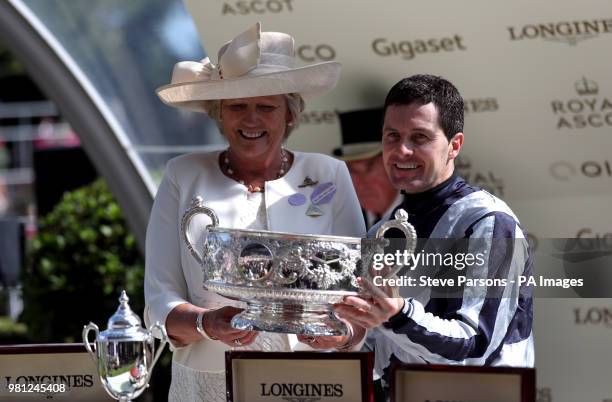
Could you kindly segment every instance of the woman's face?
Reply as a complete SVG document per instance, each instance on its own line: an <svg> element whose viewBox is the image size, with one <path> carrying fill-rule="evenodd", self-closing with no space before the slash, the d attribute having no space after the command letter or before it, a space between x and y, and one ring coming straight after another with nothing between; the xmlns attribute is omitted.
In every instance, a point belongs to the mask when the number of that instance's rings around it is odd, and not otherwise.
<svg viewBox="0 0 612 402"><path fill-rule="evenodd" d="M221 100L221 123L223 133L227 138L233 153L244 158L261 159L273 154L280 153L280 149L284 139L286 128L290 118L286 100L283 95L267 96Z"/></svg>

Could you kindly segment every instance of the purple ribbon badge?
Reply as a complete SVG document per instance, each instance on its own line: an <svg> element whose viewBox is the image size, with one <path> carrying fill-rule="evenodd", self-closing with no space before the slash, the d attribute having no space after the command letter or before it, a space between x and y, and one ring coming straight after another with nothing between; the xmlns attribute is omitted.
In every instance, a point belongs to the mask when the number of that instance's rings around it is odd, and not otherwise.
<svg viewBox="0 0 612 402"><path fill-rule="evenodd" d="M337 189L335 185L331 182L327 182L316 186L311 195L310 199L313 205L320 205L325 204L331 201L335 194Z"/></svg>

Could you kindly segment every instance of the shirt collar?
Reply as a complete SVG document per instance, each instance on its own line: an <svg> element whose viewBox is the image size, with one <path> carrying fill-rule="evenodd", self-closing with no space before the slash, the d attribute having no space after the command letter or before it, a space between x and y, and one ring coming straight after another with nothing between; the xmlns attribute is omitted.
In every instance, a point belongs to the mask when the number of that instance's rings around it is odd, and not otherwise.
<svg viewBox="0 0 612 402"><path fill-rule="evenodd" d="M402 190L403 198L403 207L411 214L413 214L429 210L437 206L464 183L463 179L454 174L453 175L435 187L419 193L407 193Z"/></svg>

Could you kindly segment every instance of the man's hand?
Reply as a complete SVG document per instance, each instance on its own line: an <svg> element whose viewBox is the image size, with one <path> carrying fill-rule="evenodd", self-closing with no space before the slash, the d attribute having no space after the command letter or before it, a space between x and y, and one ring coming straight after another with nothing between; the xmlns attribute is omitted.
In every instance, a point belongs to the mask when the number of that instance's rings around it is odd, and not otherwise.
<svg viewBox="0 0 612 402"><path fill-rule="evenodd" d="M397 289L389 287L377 287L368 278L358 278L359 284L368 296L348 296L344 298L343 302L334 305L334 310L339 317L362 327L370 329L378 326L387 321L402 310L405 302L403 298L398 297L394 297L397 293Z"/></svg>

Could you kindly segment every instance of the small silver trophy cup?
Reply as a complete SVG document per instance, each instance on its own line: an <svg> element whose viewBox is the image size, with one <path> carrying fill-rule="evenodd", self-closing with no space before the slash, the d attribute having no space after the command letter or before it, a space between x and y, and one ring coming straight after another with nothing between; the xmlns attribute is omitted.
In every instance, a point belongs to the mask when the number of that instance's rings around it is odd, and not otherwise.
<svg viewBox="0 0 612 402"><path fill-rule="evenodd" d="M139 396L148 386L153 368L168 340L164 325L157 323L148 331L142 327L140 318L133 312L128 304L129 299L123 290L119 299L120 304L116 312L108 321L108 329L100 333L98 326L91 322L83 328L82 336L85 347L98 366L98 372L102 383L105 389L112 398L121 401L129 401ZM156 354L154 353L155 345L152 330L158 329L162 337ZM96 337L93 351L90 345L88 335L91 330L95 331Z"/></svg>

